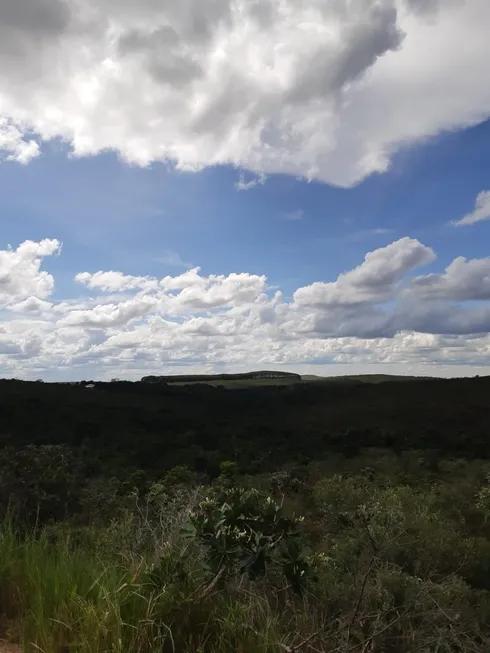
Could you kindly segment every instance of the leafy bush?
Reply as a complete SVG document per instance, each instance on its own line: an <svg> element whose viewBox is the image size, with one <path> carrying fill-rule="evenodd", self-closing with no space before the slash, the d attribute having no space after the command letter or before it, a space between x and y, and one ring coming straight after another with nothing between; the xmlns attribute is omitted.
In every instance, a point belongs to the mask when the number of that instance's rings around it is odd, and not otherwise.
<svg viewBox="0 0 490 653"><path fill-rule="evenodd" d="M270 497L262 495L258 491L233 488L212 493L198 504L183 532L187 537L199 539L206 547L208 562L213 573L222 575L245 574L252 580L265 575L268 567L274 565L279 565L287 581L297 593L301 593L310 571L305 552L302 546L298 529L299 519L284 517L281 506Z"/></svg>

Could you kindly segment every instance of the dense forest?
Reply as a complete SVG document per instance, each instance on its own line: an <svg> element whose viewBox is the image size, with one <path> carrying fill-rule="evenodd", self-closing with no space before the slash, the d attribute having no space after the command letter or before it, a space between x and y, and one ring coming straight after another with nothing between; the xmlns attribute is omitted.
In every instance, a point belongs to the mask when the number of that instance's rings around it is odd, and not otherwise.
<svg viewBox="0 0 490 653"><path fill-rule="evenodd" d="M30 445L65 445L92 468L119 476L138 471L153 480L178 464L214 477L218 475L221 460L233 460L243 474L273 471L287 462L306 463L336 454L354 456L366 447L385 447L397 452L422 449L436 461L441 455L483 459L489 455L488 428L490 421L490 378L412 381L380 384L319 382L272 386L253 386L232 390L205 384L175 385L122 382L98 383L92 388L76 385L0 381L0 443L17 449Z"/></svg>
<svg viewBox="0 0 490 653"><path fill-rule="evenodd" d="M24 651L64 652L229 652L413 653L451 653L490 650L490 449L487 436L490 422L490 378L399 380L373 383L352 379L262 385L260 378L246 386L233 388L212 383L130 382L55 384L0 380L0 511L0 637L21 644Z"/></svg>

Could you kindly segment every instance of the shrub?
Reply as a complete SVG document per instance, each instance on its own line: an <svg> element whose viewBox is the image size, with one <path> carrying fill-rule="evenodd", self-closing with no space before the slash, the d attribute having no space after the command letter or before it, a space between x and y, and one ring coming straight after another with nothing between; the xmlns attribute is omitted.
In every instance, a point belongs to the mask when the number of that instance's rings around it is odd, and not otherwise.
<svg viewBox="0 0 490 653"><path fill-rule="evenodd" d="M293 518L286 518L283 514L281 506L270 497L261 494L257 491L235 488L218 490L204 499L191 514L189 521L183 532L187 537L196 538L206 546L207 558L211 570L218 575L246 574L252 580L265 575L269 566L278 565L289 583L297 593L301 593L310 571L298 530L299 519Z"/></svg>

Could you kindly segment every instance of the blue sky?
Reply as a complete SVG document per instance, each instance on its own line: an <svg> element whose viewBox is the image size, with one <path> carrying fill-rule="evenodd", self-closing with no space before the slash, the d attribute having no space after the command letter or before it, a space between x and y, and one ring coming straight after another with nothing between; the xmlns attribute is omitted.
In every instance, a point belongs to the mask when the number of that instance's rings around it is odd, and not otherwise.
<svg viewBox="0 0 490 653"><path fill-rule="evenodd" d="M264 184L247 191L236 191L240 172L226 165L196 173L181 172L158 162L145 169L125 164L114 153L79 159L68 157L67 147L44 147L43 155L25 167L9 161L0 167L1 203L4 222L2 246L18 244L26 239L59 238L63 243L64 257L48 262L46 268L57 272L57 296L69 296L75 290L72 279L79 270L117 269L128 274L172 275L178 266L165 264L171 251L190 266L200 266L205 274L225 274L241 271L263 274L287 292L314 281L334 281L338 274L359 264L367 251L386 245L403 236L411 236L436 249L438 256L437 269L441 269L458 255L474 258L489 255L490 222L483 221L469 229L455 229L450 223L472 210L476 195L488 185L490 174L490 122L486 122L469 130L446 134L397 154L388 173L371 177L352 189L339 189L320 182L311 182L274 174Z"/></svg>
<svg viewBox="0 0 490 653"><path fill-rule="evenodd" d="M276 14L277 0L265 0L257 5L270 12L268 27L237 0L222 0L201 33L189 17L199 17L198 3L186 0L187 14L180 14L165 3L156 11L150 0L141 3L137 35L123 0L106 3L104 10L121 32L117 52L104 32L71 32L71 22L52 18L71 10L62 0L46 0L44 19L31 26L20 8L10 12L12 51L0 46L0 61L12 61L16 35L22 45L15 80L5 73L0 85L0 150L1 278L0 375L28 378L138 378L145 373L273 368L326 375L373 372L454 375L485 373L490 362L490 189L490 95L482 88L490 47L480 25L490 13L487 2L474 0L465 8L427 3L427 12L408 0L337 4L352 14L333 15L311 0L302 8L286 2L290 14ZM302 40L313 15L328 32L334 24L343 40L307 48ZM182 63L183 49L172 50L153 23L155 19L197 58ZM55 56L70 60L53 75L39 71L34 44L46 65ZM453 54L452 33L456 24L473 38L460 54ZM220 40L222 26L240 42L237 51ZM271 55L265 27L277 45L268 68L263 68ZM334 81L325 77L322 61L336 71ZM357 52L358 33L366 39L366 50ZM183 102L182 87L194 95L191 104ZM81 37L86 58L74 56ZM424 48L434 53L427 66ZM102 3L92 0L94 10L102 11ZM281 80L273 96L269 88Z"/></svg>

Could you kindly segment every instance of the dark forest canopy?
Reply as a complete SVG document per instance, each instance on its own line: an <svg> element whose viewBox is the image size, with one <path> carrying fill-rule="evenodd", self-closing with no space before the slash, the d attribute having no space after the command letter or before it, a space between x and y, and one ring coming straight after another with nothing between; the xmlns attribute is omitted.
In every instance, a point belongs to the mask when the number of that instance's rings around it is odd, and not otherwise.
<svg viewBox="0 0 490 653"><path fill-rule="evenodd" d="M152 479L179 464L213 476L223 460L234 460L243 474L271 471L290 461L305 463L335 455L354 456L366 447L385 447L395 451L420 450L431 451L433 456L490 457L490 377L468 379L388 381L381 383L319 381L276 385L251 384L232 390L209 384L170 384L131 382L98 382L91 389L80 385L0 381L0 444L21 447L32 445L62 444L77 450L90 464L120 476L141 469Z"/></svg>

